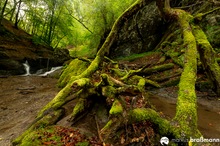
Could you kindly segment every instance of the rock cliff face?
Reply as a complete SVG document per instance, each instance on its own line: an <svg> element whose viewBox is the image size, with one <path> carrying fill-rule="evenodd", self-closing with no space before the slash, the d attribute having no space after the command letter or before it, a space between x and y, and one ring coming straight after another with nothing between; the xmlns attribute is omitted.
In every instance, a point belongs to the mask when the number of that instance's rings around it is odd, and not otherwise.
<svg viewBox="0 0 220 146"><path fill-rule="evenodd" d="M27 60L28 61L31 68L30 72L33 73L37 70L41 68L43 68L62 65L66 60L70 59L68 50L58 50L54 51L53 48L46 46L34 43L33 40L32 36L27 33L23 30L14 28L12 23L10 21L3 19L2 24L0 27L0 74L3 75L17 75L24 74L25 72L24 66L21 64L23 63Z"/></svg>
<svg viewBox="0 0 220 146"><path fill-rule="evenodd" d="M162 18L159 13L159 11L156 5L156 2L152 2L152 3L139 10L138 12L125 22L124 23L119 32L117 38L117 40L113 45L110 50L110 56L113 58L121 56L128 56L132 54L134 54L146 52L151 50L155 48L155 47L159 42L161 38L163 35L164 28L164 24Z"/></svg>
<svg viewBox="0 0 220 146"><path fill-rule="evenodd" d="M146 52L154 49L161 40L165 31L166 31L167 27L160 14L155 2L153 2L141 9L134 15L131 18L124 22L124 25L121 27L116 40L110 49L109 55L111 58L115 58L119 57L128 56L132 54L136 54ZM200 22L201 26L205 32L210 42L217 52L220 52L220 15L220 11L216 11L209 14ZM182 7L191 14L195 15L199 13L205 13L210 11L219 6L214 3L209 1L203 1L199 2L198 0L191 0L193 1L186 0L180 1L182 0L171 0L171 7ZM178 29L180 28L175 28Z"/></svg>

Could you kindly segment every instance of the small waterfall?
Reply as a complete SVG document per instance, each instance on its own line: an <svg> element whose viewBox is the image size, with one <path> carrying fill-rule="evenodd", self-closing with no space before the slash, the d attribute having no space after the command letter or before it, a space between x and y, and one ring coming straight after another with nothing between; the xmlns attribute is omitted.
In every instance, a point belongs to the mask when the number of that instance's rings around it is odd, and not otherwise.
<svg viewBox="0 0 220 146"><path fill-rule="evenodd" d="M23 66L25 67L26 73L22 76L27 76L31 75L30 72L30 67L28 61L26 60L24 64L23 62Z"/></svg>
<svg viewBox="0 0 220 146"><path fill-rule="evenodd" d="M52 73L57 70L62 68L62 66L57 66L59 67L52 67L51 70L39 75L40 76L46 76Z"/></svg>

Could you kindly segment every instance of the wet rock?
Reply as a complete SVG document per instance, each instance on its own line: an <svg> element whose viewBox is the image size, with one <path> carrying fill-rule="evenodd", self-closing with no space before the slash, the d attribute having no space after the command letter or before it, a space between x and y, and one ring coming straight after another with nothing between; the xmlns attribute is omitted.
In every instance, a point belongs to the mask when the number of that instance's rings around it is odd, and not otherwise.
<svg viewBox="0 0 220 146"><path fill-rule="evenodd" d="M70 59L69 53L68 50L62 49L58 49L54 51L52 47L44 45L36 44L34 43L33 38L31 35L20 29L15 29L10 21L3 19L2 24L0 27L0 75L18 75L25 74L25 69L23 65L22 64L27 60L30 66L30 73L34 73L38 70L42 68L44 68L48 69L55 66L60 66L66 61Z"/></svg>
<svg viewBox="0 0 220 146"><path fill-rule="evenodd" d="M18 61L11 59L0 59L0 74L4 75L5 74L15 75L20 74L24 74L25 72L24 66Z"/></svg>

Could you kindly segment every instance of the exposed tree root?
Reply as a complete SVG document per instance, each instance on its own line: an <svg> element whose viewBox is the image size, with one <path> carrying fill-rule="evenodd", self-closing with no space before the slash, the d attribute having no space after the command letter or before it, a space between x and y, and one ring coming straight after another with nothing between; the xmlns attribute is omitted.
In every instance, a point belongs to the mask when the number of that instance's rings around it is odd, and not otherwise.
<svg viewBox="0 0 220 146"><path fill-rule="evenodd" d="M180 25L183 35L183 40L185 48L185 54L183 71L177 72L176 77L181 73L177 106L177 111L175 117L171 122L163 118L154 110L151 107L147 100L148 96L145 86L149 85L156 87L160 87L162 85L145 77L147 75L174 68L174 64L170 63L147 68L148 65L136 70L121 71L116 62L104 57L105 54L108 54L109 49L116 38L116 36L121 25L131 16L151 1L138 0L119 17L114 24L109 35L100 49L97 53L95 59L91 62L85 59L77 59L73 60L60 77L59 84L63 89L56 95L54 99L50 102L39 112L35 121L23 134L14 141L14 144L25 144L24 138L31 132L40 127L55 124L62 114L62 106L74 99L78 100L69 119L69 122L74 122L87 111L94 101L93 97L100 97L106 100L106 102L109 107L109 119L105 126L98 130L100 139L105 143L111 143L111 139L113 139L121 128L138 122L149 121L156 127L158 134L170 136L176 138L181 138L200 137L201 135L197 128L197 98L195 92L195 87L197 68L197 44L199 47L200 57L205 70L216 88L216 92L220 94L220 72L219 67L214 57L214 52L200 28L197 27L193 22L194 17L182 10L176 9L171 9L168 2L158 0L158 6L165 18L171 17L176 19ZM106 60L109 62L104 62Z"/></svg>
<svg viewBox="0 0 220 146"><path fill-rule="evenodd" d="M220 68L216 59L216 54L214 50L211 45L207 39L206 35L204 33L199 26L194 26L193 29L193 34L195 35L198 46L198 51L200 55L200 59L202 63L203 67L206 72L207 75L209 79L213 84L214 91L216 92L219 97L220 95Z"/></svg>
<svg viewBox="0 0 220 146"><path fill-rule="evenodd" d="M15 140L13 141L13 145L15 145L20 144L24 146L27 145L28 142L24 139L27 137L35 130L39 128L43 128L49 126L49 125L53 125L59 120L63 113L63 110L61 109L59 110L49 112L46 114L41 118L37 118L26 131Z"/></svg>

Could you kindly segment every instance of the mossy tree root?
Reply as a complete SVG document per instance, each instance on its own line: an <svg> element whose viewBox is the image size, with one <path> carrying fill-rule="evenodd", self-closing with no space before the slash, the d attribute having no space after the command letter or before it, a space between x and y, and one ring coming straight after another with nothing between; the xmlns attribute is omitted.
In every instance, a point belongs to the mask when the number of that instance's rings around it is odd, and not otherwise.
<svg viewBox="0 0 220 146"><path fill-rule="evenodd" d="M39 112L37 117L28 129L20 136L16 139L15 139L13 143L16 144L17 144L21 143L23 138L25 137L32 131L43 126L44 127L48 126L49 125L55 124L60 117L61 117L63 113L61 108L65 103L69 101L70 100L64 97L66 97L74 90L76 90L73 96L76 98L79 97L84 96L86 97L95 92L92 90L90 90L94 92L83 92L83 90L90 85L90 80L87 78L83 78L76 80L71 84L67 84L57 95L54 99L50 102ZM81 112L81 110L78 111Z"/></svg>
<svg viewBox="0 0 220 146"><path fill-rule="evenodd" d="M66 103L68 95L69 96L73 92L76 94L80 94L78 93L82 91L81 90L75 91L73 91L72 87L76 80L78 80L82 78L88 78L98 69L100 64L103 60L104 59L104 55L109 52L109 49L114 41L119 30L121 25L131 16L135 13L141 8L145 6L146 4L147 3L143 0L137 0L134 4L125 11L115 22L108 36L98 52L97 53L95 58L91 63L89 66L88 63L83 63L83 67L81 63L84 61L79 60L75 60L71 62L67 69L65 70L60 78L59 82L61 87L63 87L63 89L56 95L54 99L45 106L38 114L37 119L39 119L43 117L47 111L52 110L50 109L56 110ZM78 72L78 66L82 66L82 67ZM146 2L150 3L151 1ZM77 67L74 66L78 65L77 66Z"/></svg>
<svg viewBox="0 0 220 146"><path fill-rule="evenodd" d="M193 33L195 36L198 46L198 51L200 55L200 59L202 63L202 65L209 79L213 84L214 90L217 94L219 97L220 95L220 68L216 59L216 54L214 50L208 40L205 34L199 26L194 26L193 29Z"/></svg>
<svg viewBox="0 0 220 146"><path fill-rule="evenodd" d="M82 90L81 94L77 97L79 98L74 108L72 113L71 114L69 119L67 120L74 123L80 119L80 117L84 117L83 116L86 112L91 106L93 102L91 101L93 100L89 98L93 96L94 95L96 95L95 90L95 88L90 88Z"/></svg>
<svg viewBox="0 0 220 146"><path fill-rule="evenodd" d="M153 74L151 73L159 72L171 69L175 66L174 65L173 63L166 63L168 64L158 65L150 68L146 68L139 72L138 75L144 75Z"/></svg>
<svg viewBox="0 0 220 146"><path fill-rule="evenodd" d="M174 64L173 63L169 63L167 64L159 65L149 68L144 67L140 69L136 70L131 70L125 75L121 78L121 80L125 80L130 77L136 75L147 75L157 72L168 70L173 68L174 66Z"/></svg>
<svg viewBox="0 0 220 146"><path fill-rule="evenodd" d="M55 124L60 118L63 114L64 113L63 109L59 109L59 110L54 111L47 114L43 117L39 119L36 119L25 132L14 140L12 144L15 145L17 145L21 143L24 145L25 145L25 143L29 143L29 141L27 142L25 141L24 137L28 136L30 133L37 129L46 127L47 126Z"/></svg>
<svg viewBox="0 0 220 146"><path fill-rule="evenodd" d="M126 114L121 113L119 113L124 115L122 116L115 116L110 119L107 123L101 130L100 132L102 136L104 143L106 142L110 142L120 128L125 127L126 127L126 125L147 121L151 122L157 130L158 134L163 135L165 135L171 138L176 138L178 137L178 133L180 133L180 130L179 130L167 120L161 117L155 110L148 108L134 108L136 109L132 109L126 112ZM118 112L117 115L119 114Z"/></svg>
<svg viewBox="0 0 220 146"><path fill-rule="evenodd" d="M180 24L180 26L183 32L183 37L184 43L186 47L185 60L184 69L181 75L179 86L179 90L176 110L176 114L174 120L178 121L179 127L180 125L181 132L178 137L180 138L184 136L183 135L187 138L200 136L200 133L198 132L197 125L197 99L195 91L195 86L197 70L197 58L195 57L197 54L197 47L195 38L192 32L192 27L191 29L190 22L192 21L193 17L184 11L180 10L173 10L173 13L178 14L177 16L177 20Z"/></svg>
<svg viewBox="0 0 220 146"><path fill-rule="evenodd" d="M129 111L127 119L128 119L128 124L136 123L144 121L146 121L146 120L151 122L157 127L159 134L164 135L171 135L175 137L176 137L176 133L178 133L176 128L171 125L169 121L161 117L155 110L148 108L137 108L130 111Z"/></svg>
<svg viewBox="0 0 220 146"><path fill-rule="evenodd" d="M191 25L193 22L193 16L186 12L182 10L178 9L172 9L169 4L169 0L161 1L163 0L158 0L157 3L158 7L159 7L161 12L165 15L165 18L176 18L177 22L179 23L181 30L182 28L184 46L186 46L185 57L184 68L180 78L179 87L178 97L177 101L176 114L173 120L176 121L178 126L180 130L177 136L179 138L185 138L189 139L191 137L200 137L201 135L197 127L197 99L195 91L195 87L197 68L197 46L195 37L192 32L192 28Z"/></svg>

